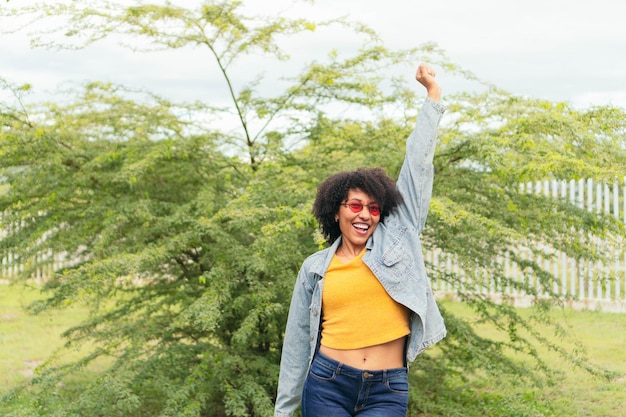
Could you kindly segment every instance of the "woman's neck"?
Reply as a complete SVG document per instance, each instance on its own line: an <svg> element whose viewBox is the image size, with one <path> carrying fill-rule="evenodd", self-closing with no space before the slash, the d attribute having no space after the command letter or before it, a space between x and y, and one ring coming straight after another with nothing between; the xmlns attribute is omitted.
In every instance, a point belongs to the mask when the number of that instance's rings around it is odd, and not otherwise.
<svg viewBox="0 0 626 417"><path fill-rule="evenodd" d="M340 259L345 260L350 260L358 256L363 250L366 246L359 247L347 244L342 242L342 244L337 248L336 254Z"/></svg>

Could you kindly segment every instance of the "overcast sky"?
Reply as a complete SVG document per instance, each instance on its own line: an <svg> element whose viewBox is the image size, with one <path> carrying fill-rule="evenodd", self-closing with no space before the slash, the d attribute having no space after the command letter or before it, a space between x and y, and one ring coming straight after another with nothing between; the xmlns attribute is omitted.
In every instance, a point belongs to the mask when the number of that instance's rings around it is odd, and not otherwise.
<svg viewBox="0 0 626 417"><path fill-rule="evenodd" d="M249 7L261 13L281 13L326 18L344 15L367 24L379 32L386 46L393 48L411 47L428 42L435 42L443 49L451 60L488 81L515 94L560 101L568 101L579 107L610 104L626 107L626 0L434 0L429 2L414 0L317 0L313 6L302 2L294 3L290 0L246 0ZM31 83L37 94L53 91L67 81L111 81L132 86L146 88L173 99L187 100L210 97L222 87L206 52L197 50L143 54L134 53L111 42L98 43L82 51L50 51L30 48L25 34L0 34L0 76L15 83ZM321 56L343 39L316 33L312 41L295 50L296 58ZM445 92L471 88L457 79L448 79L446 74L440 71L439 75ZM26 0L11 0L0 7L17 6ZM190 6L198 1L177 1ZM8 23L0 21L0 31Z"/></svg>

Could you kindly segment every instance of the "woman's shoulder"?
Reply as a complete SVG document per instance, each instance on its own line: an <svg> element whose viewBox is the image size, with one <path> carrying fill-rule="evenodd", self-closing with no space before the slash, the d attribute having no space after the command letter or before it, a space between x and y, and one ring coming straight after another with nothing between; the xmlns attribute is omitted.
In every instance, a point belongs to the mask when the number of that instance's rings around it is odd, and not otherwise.
<svg viewBox="0 0 626 417"><path fill-rule="evenodd" d="M410 222L398 214L398 211L403 207L398 207L396 212L386 218L384 224L380 223L377 227L368 246L370 249L377 248L379 253L386 250L391 246L412 244L410 242L419 238L419 233Z"/></svg>

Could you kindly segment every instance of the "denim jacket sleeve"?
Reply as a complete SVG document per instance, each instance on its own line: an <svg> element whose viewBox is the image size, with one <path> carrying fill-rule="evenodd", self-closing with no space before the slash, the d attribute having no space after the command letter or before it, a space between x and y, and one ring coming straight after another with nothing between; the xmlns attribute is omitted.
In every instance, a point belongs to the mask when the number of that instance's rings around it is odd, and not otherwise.
<svg viewBox="0 0 626 417"><path fill-rule="evenodd" d="M277 396L275 406L275 417L290 417L299 405L306 375L310 361L310 341L311 335L310 312L314 290L316 289L315 283L311 281L308 272L310 264L309 259L303 263L298 275L292 297L288 316L281 360Z"/></svg>
<svg viewBox="0 0 626 417"><path fill-rule="evenodd" d="M409 342L407 349L407 361L412 362L416 356L429 346L441 340L446 334L446 328L432 292L425 267L420 235L425 225L432 193L434 174L433 160L437 141L437 128L445 111L445 107L431 99L427 98L421 110L414 130L407 140L405 159L396 184L404 200L390 220L396 227L388 223L388 229L407 227L401 244L411 255L412 260L406 263L411 266L402 273L402 290L389 289L390 293L395 299L408 307L416 314L412 315ZM394 285L386 285L384 277L388 275L381 271L376 274L386 288Z"/></svg>
<svg viewBox="0 0 626 417"><path fill-rule="evenodd" d="M397 181L397 187L403 197L404 202L399 208L399 221L411 223L419 234L424 227L429 208L432 191L434 171L432 163L437 142L436 137L437 127L446 108L439 103L427 97L417 121L415 128L406 143L406 156Z"/></svg>

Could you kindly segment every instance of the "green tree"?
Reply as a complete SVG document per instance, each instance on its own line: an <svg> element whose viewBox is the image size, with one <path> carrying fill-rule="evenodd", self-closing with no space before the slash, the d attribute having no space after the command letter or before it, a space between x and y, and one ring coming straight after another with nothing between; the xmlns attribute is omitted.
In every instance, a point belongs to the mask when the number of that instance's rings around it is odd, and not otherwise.
<svg viewBox="0 0 626 417"><path fill-rule="evenodd" d="M239 2L206 2L193 11L169 4L126 6L106 2L83 4L75 2L67 6L41 5L16 11L16 15L69 17L62 29L88 43L114 32L143 37L158 47L204 47L222 75L233 106L227 109L214 108L211 102L176 105L156 96L108 84L92 83L61 104L5 106L2 113L1 168L9 187L0 202L4 225L21 225L1 242L2 253L13 252L29 277L42 253L66 254L70 263L45 283L50 297L30 307L35 311L87 302L94 309L90 319L67 331L68 346L89 342L96 348L80 362L66 365L49 362L34 381L51 395L42 395L34 405L22 412L28 415L269 415L272 411L283 327L294 274L303 258L320 244L313 238L315 228L308 209L314 184L287 149L307 137L326 104L342 102L368 112L396 100L392 94L382 92L382 70L404 59L432 52L432 46L398 53L387 52L366 28L349 29L366 37L368 46L346 59L332 53L327 64L312 63L279 94L263 98L254 91L259 79L251 79L238 90L230 74L231 66L252 52L284 59L275 38L332 24L348 25L342 21L319 23L281 18L252 18L241 13ZM112 366L85 389L67 390L58 398L53 391L58 380L100 358L108 360ZM197 121L232 110L240 128L233 133L216 130ZM23 104L22 89L5 84Z"/></svg>
<svg viewBox="0 0 626 417"><path fill-rule="evenodd" d="M3 225L21 225L0 241L0 256L12 251L25 266L22 279L29 277L42 253L65 254L70 263L46 282L47 298L31 307L34 312L86 302L94 309L89 320L65 332L69 347L85 343L93 348L78 364L46 363L34 381L42 391L32 406L13 406L10 395L3 400L10 415L81 416L266 416L272 413L283 330L294 278L303 259L322 245L309 209L317 184L330 173L365 165L379 165L396 175L417 104L414 89L384 75L406 62L435 61L450 71L457 71L432 44L410 51L389 52L369 29L341 20L322 22L246 16L239 1L208 1L193 10L167 3L131 6L93 1L62 6L44 4L3 13L41 19L50 16L65 18L59 29L78 41L55 46L81 47L108 36L124 34L124 40L143 39L156 48L203 47L221 75L232 106L218 109L212 102L173 103L155 95L109 84L89 83L63 103L26 104L29 86L1 85L16 97L0 109L0 169L6 191L0 197ZM488 268L498 272L499 257L506 254L540 279L547 294L555 278L538 263L515 258L519 242L532 247L538 258L550 256L549 248L558 248L578 259L602 259L591 236L610 240L623 235L623 225L613 219L591 214L564 201L520 192L519 183L539 177L577 177L614 178L624 167L624 113L611 107L577 111L565 105L520 98L492 89L482 94L450 96L447 124L442 127L434 197L424 242L458 258L467 275ZM503 341L480 338L469 324L445 311L450 336L413 366L413 412L447 416L471 411L472 400L459 394L473 386L459 383L463 375L478 374L519 377L528 373L505 353L511 349L529 354L549 375L549 368L533 351L534 343L547 343L533 326L548 322L547 309L564 301L557 293L548 302L531 288L510 282L536 297L537 313L531 321L522 319L508 303L496 304L471 287L457 294L508 337ZM340 25L362 36L364 47L348 57L332 52L325 62L310 62L301 73L286 80L282 92L261 96L264 80L253 74L240 85L233 77L234 69L252 53L285 60L279 39L321 29L327 25ZM85 387L57 388L57 381L103 358L110 366ZM230 111L239 129L224 131L201 121ZM506 415L530 415L534 405L516 402L505 410ZM461 277L432 265L433 279L460 281ZM360 117L342 118L332 113L330 105L344 105ZM575 352L554 344L564 357L587 366Z"/></svg>

